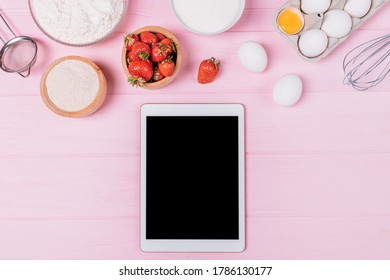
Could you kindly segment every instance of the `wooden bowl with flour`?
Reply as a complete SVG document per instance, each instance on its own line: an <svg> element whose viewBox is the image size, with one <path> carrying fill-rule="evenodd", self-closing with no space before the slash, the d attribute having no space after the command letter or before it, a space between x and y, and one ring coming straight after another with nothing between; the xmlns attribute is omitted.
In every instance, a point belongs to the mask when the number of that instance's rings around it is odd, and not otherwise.
<svg viewBox="0 0 390 280"><path fill-rule="evenodd" d="M56 114L66 117L85 117L97 111L103 103L106 96L107 89L107 85L105 77L103 73L97 65L89 59L78 56L65 56L51 63L41 78L40 89L41 97L48 108Z"/></svg>

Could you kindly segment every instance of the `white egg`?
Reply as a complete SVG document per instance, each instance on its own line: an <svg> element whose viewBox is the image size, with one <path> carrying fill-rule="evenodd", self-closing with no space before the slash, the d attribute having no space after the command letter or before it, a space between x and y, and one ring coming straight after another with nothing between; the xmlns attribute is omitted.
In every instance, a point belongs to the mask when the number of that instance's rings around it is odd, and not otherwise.
<svg viewBox="0 0 390 280"><path fill-rule="evenodd" d="M329 8L331 3L331 0L301 0L301 9L304 13L308 14L313 13L322 13L326 12Z"/></svg>
<svg viewBox="0 0 390 280"><path fill-rule="evenodd" d="M264 71L267 65L268 61L267 54L263 46L256 42L252 41L247 41L240 46L238 53L239 60L242 65L249 71L259 73Z"/></svg>
<svg viewBox="0 0 390 280"><path fill-rule="evenodd" d="M322 30L318 29L310 29L302 34L299 39L298 44L300 52L305 56L311 58L316 57L320 55L327 49L328 43L328 36Z"/></svg>
<svg viewBox="0 0 390 280"><path fill-rule="evenodd" d="M279 105L284 107L288 107L292 106L298 102L302 94L303 87L301 78L297 75L293 74L289 74L282 77L278 80L274 86L273 91L273 96L275 103Z"/></svg>
<svg viewBox="0 0 390 280"><path fill-rule="evenodd" d="M330 37L337 38L341 38L345 36L351 31L352 25L352 20L349 14L342 10L333 10L331 11L330 11L325 14L321 29Z"/></svg>
<svg viewBox="0 0 390 280"><path fill-rule="evenodd" d="M369 11L372 5L372 1L370 0L347 0L344 10L351 16L356 18L360 18L365 16Z"/></svg>

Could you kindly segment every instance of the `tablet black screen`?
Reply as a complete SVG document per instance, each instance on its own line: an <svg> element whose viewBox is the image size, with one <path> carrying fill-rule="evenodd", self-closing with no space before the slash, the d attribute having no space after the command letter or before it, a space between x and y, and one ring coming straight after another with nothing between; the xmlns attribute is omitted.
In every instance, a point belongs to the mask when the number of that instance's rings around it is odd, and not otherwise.
<svg viewBox="0 0 390 280"><path fill-rule="evenodd" d="M147 116L146 124L146 239L223 239L227 240L239 238L239 128L238 117L234 116L156 116Z"/></svg>

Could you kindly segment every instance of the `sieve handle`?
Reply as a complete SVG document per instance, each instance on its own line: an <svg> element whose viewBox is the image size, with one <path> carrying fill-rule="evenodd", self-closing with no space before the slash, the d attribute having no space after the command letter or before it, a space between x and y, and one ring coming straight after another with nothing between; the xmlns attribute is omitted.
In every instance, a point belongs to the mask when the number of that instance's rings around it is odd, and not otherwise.
<svg viewBox="0 0 390 280"><path fill-rule="evenodd" d="M5 19L1 12L1 9L0 11L0 16L2 20L5 24L7 27L12 33L15 37L17 36L10 26ZM0 36L0 40L4 43L5 43L4 39Z"/></svg>
<svg viewBox="0 0 390 280"><path fill-rule="evenodd" d="M18 74L25 78L27 78L30 74L31 64L30 64L27 70L23 72L18 72ZM25 73L27 74L22 74Z"/></svg>

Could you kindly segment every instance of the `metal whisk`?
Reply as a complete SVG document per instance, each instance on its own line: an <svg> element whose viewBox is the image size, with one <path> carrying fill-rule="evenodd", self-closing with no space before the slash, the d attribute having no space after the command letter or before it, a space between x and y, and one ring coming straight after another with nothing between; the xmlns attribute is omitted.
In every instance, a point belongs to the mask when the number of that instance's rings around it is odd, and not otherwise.
<svg viewBox="0 0 390 280"><path fill-rule="evenodd" d="M384 80L390 71L390 35L386 35L369 41L358 46L349 52L344 59L343 63L344 73L345 73L344 84L351 85L357 90L364 91L376 86Z"/></svg>

